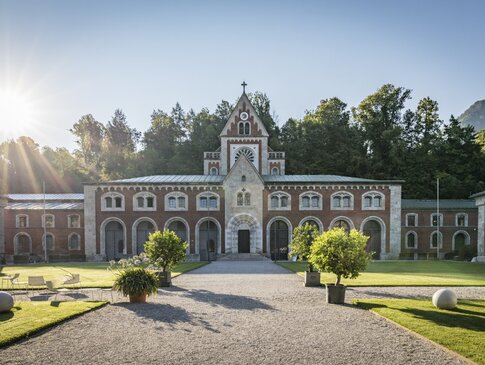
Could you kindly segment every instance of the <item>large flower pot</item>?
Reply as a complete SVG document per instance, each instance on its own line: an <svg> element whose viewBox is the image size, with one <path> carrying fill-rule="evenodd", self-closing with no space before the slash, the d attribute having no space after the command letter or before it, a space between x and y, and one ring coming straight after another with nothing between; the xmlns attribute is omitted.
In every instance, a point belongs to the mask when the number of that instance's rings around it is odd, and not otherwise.
<svg viewBox="0 0 485 365"><path fill-rule="evenodd" d="M345 298L345 293L346 287L345 285L325 284L326 288L326 302L332 304L344 304Z"/></svg>
<svg viewBox="0 0 485 365"><path fill-rule="evenodd" d="M169 287L172 285L171 280L171 272L166 272L160 271L156 273L159 279L159 287Z"/></svg>
<svg viewBox="0 0 485 365"><path fill-rule="evenodd" d="M307 287L316 287L320 286L320 273L318 272L314 272L306 271L305 273L304 282L304 286Z"/></svg>
<svg viewBox="0 0 485 365"><path fill-rule="evenodd" d="M146 303L147 294L145 293L141 293L143 294L135 295L129 295L129 299L130 303Z"/></svg>

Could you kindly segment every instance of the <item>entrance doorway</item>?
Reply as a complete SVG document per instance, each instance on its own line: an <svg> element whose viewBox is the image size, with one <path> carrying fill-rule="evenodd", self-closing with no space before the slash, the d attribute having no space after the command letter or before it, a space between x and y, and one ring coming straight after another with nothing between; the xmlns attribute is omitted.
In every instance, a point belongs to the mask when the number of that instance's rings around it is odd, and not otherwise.
<svg viewBox="0 0 485 365"><path fill-rule="evenodd" d="M124 242L124 237L123 226L119 222L115 221L111 221L106 225L105 232L105 246L106 256L108 261L113 260L117 260L123 258Z"/></svg>
<svg viewBox="0 0 485 365"><path fill-rule="evenodd" d="M374 252L373 259L377 260L380 259L381 247L381 226L377 221L373 220L368 220L370 221L366 222L363 228L363 234L370 237L367 244L366 249L367 252Z"/></svg>
<svg viewBox="0 0 485 365"><path fill-rule="evenodd" d="M248 230L239 230L238 233L238 253L250 253L250 231Z"/></svg>
<svg viewBox="0 0 485 365"><path fill-rule="evenodd" d="M288 226L285 222L281 220L277 220L271 224L270 231L270 251L272 260L288 260L288 247L289 241Z"/></svg>

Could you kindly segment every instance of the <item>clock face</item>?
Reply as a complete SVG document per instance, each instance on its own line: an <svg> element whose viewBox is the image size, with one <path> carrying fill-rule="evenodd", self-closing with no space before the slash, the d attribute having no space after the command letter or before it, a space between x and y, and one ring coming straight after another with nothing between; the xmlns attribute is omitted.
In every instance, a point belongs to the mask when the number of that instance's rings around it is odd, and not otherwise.
<svg viewBox="0 0 485 365"><path fill-rule="evenodd" d="M248 118L248 114L247 112L243 112L239 114L241 115L239 116L241 120L246 121Z"/></svg>

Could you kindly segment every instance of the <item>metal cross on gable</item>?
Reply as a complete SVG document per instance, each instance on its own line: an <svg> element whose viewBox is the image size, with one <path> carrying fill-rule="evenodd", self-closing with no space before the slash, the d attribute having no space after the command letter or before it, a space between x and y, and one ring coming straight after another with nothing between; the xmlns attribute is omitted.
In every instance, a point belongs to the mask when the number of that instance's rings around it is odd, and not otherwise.
<svg viewBox="0 0 485 365"><path fill-rule="evenodd" d="M247 84L244 80L243 83L240 85L243 86L243 93L245 93L245 88L247 85Z"/></svg>

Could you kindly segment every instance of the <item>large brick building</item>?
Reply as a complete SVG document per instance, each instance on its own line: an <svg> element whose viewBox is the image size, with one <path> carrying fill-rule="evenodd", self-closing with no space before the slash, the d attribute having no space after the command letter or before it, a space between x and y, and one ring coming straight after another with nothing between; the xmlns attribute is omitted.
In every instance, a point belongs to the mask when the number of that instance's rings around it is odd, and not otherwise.
<svg viewBox="0 0 485 365"><path fill-rule="evenodd" d="M374 251L376 259L427 258L440 252L440 257L464 245L483 256L484 248L484 226L485 192L477 194L470 200L442 201L440 215L434 213L435 201L401 200L401 181L367 179L329 175L285 175L285 153L272 151L268 144L268 134L244 91L220 135L221 144L218 151L204 153L204 175L176 176L165 175L126 179L85 185L83 194L46 195L45 205L43 195L8 195L0 204L0 252L9 260L20 261L44 256L43 242L47 243L48 253L55 259L72 259L103 260L116 259L140 253L149 232L169 228L189 243L188 254L194 260L215 259L219 256L239 253L260 254L275 259L286 259L293 229L307 221L323 231L339 225L347 229L355 228L370 236L368 249Z"/></svg>

